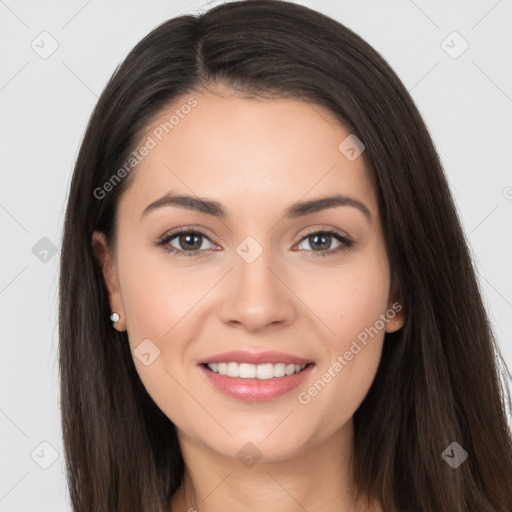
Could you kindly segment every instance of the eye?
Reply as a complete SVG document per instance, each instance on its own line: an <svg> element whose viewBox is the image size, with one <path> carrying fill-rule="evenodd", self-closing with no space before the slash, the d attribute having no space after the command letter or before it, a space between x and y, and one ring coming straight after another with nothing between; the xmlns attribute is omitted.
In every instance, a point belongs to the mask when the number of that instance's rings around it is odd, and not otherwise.
<svg viewBox="0 0 512 512"><path fill-rule="evenodd" d="M191 256L200 256L206 249L203 245L202 241L209 240L206 234L198 230L193 230L185 228L163 236L158 240L156 244L167 252L180 256L190 257ZM170 244L175 238L176 240L177 247Z"/></svg>
<svg viewBox="0 0 512 512"><path fill-rule="evenodd" d="M349 237L336 231L322 230L318 230L305 235L302 240L306 241L312 247L316 247L320 249L312 249L307 252L311 252L313 257L321 256L323 257L337 254L353 247L354 243ZM340 242L338 246L333 250L327 251L321 249L329 249L332 243L333 238ZM299 246L303 243L302 241L297 245Z"/></svg>

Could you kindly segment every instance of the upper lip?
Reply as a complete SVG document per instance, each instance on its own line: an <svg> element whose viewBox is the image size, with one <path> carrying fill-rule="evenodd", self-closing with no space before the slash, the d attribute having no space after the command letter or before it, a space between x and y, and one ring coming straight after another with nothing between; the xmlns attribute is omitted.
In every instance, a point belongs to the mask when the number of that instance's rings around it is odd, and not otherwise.
<svg viewBox="0 0 512 512"><path fill-rule="evenodd" d="M209 363L234 362L239 363L237 364L245 363L257 365L266 363L279 364L277 363L304 365L312 362L312 361L290 354L280 352L270 351L254 353L242 350L227 352L207 357L198 361L198 365Z"/></svg>

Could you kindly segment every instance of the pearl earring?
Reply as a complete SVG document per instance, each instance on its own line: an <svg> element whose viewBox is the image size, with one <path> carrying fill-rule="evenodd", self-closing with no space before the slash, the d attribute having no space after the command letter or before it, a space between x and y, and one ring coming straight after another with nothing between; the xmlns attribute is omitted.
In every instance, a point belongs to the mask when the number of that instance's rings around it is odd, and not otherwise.
<svg viewBox="0 0 512 512"><path fill-rule="evenodd" d="M115 312L114 311L110 317L110 319L114 324L117 323L120 319L120 315L117 313Z"/></svg>

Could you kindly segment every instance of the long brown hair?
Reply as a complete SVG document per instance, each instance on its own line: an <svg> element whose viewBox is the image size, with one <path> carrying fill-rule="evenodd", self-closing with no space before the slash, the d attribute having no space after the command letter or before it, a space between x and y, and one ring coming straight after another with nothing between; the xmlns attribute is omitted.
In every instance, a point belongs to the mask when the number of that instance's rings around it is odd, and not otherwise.
<svg viewBox="0 0 512 512"><path fill-rule="evenodd" d="M223 4L197 16L185 15L164 22L139 42L112 76L95 107L83 140L70 185L61 252L59 322L59 355L62 424L69 491L74 512L152 512L168 510L171 496L183 480L184 464L174 425L149 397L136 372L126 333L112 329L107 291L92 249L92 231L103 231L111 248L115 248L116 206L137 168L101 198L97 192L128 159L145 128L159 111L178 97L219 82L250 97L268 94L305 100L328 108L348 130L365 143L364 158L376 188L391 271L398 279L407 316L403 329L386 335L380 366L367 396L354 415L355 443L352 464L354 481L360 496L379 500L386 512L509 512L512 508L512 442L506 414L511 405L508 383L510 374L501 355L484 308L468 247L434 144L410 95L385 60L367 43L344 25L307 7L277 0L249 0ZM454 470L441 455L455 441L469 454L467 460Z"/></svg>

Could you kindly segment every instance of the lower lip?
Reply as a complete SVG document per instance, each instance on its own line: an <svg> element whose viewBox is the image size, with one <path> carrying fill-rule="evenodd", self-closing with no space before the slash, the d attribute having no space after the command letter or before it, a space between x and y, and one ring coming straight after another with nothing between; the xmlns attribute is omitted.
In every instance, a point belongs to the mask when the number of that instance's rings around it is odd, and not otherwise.
<svg viewBox="0 0 512 512"><path fill-rule="evenodd" d="M219 390L226 395L241 401L260 402L267 401L283 395L301 385L309 375L315 364L311 364L302 371L293 375L268 379L259 379L253 378L245 379L225 376L210 370L204 366L200 365L201 370L212 384Z"/></svg>

